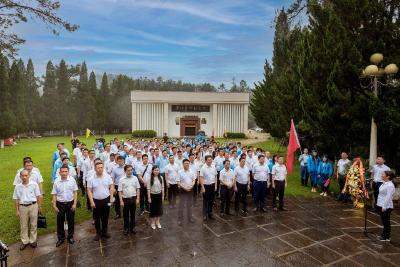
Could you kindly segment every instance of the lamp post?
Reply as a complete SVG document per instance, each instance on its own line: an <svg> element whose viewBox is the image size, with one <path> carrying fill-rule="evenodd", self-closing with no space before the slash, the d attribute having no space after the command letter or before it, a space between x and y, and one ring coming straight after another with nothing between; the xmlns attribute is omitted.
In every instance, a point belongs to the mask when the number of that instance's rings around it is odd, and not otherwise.
<svg viewBox="0 0 400 267"><path fill-rule="evenodd" d="M361 87L371 89L374 96L378 98L378 91L380 87L385 86L390 86L394 84L395 80L392 79L393 75L394 75L398 72L398 68L396 64L388 64L385 68L379 67L383 60L383 55L380 53L376 53L370 56L370 60L372 64L368 66L364 69L360 78L363 80L367 79L370 82L366 85L361 84ZM375 163L377 156L377 126L373 116L371 119L370 148L369 161L369 166L372 167ZM387 78L387 82L386 84L379 81L380 78Z"/></svg>

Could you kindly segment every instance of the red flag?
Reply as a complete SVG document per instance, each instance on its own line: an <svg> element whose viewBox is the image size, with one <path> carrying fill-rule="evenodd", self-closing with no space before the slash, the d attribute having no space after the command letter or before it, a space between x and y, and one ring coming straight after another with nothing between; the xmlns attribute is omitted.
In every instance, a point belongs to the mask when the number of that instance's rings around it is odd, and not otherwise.
<svg viewBox="0 0 400 267"><path fill-rule="evenodd" d="M289 176L292 172L293 168L294 155L298 148L299 149L300 149L300 145L297 134L294 124L293 119L291 121L290 135L289 138L289 142L287 152L286 166L288 174Z"/></svg>

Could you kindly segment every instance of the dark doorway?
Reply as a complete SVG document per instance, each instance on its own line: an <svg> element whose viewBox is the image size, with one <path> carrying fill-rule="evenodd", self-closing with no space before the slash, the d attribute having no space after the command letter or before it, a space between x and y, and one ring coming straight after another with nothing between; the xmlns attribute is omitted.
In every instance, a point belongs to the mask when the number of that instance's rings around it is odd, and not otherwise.
<svg viewBox="0 0 400 267"><path fill-rule="evenodd" d="M196 136L197 133L200 129L200 119L196 116L186 116L180 119L180 135L183 136Z"/></svg>

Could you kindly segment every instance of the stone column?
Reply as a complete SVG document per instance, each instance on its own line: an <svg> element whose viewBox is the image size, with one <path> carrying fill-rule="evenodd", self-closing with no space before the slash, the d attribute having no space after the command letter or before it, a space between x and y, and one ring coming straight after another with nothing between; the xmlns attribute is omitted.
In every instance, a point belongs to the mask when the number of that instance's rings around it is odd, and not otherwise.
<svg viewBox="0 0 400 267"><path fill-rule="evenodd" d="M168 103L164 103L163 106L163 131L162 136L165 133L167 133L168 136L169 121L169 117L168 113L169 115L168 105L169 105Z"/></svg>
<svg viewBox="0 0 400 267"><path fill-rule="evenodd" d="M248 104L244 104L243 107L243 131L247 136L248 128L248 109L249 105Z"/></svg>
<svg viewBox="0 0 400 267"><path fill-rule="evenodd" d="M133 102L132 103L132 131L138 130L137 129L137 104Z"/></svg>
<svg viewBox="0 0 400 267"><path fill-rule="evenodd" d="M216 138L218 135L218 115L217 113L218 109L217 111L218 104L213 104L212 107L212 118L213 120L212 125L212 129L210 135L214 134L213 133L213 131Z"/></svg>

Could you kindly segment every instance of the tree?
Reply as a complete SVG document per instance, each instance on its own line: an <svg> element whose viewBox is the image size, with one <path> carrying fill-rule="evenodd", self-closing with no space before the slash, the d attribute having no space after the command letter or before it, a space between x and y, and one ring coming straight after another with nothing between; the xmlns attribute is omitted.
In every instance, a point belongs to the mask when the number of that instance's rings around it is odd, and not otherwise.
<svg viewBox="0 0 400 267"><path fill-rule="evenodd" d="M9 85L8 83L9 65L7 58L0 53L0 139L1 139L13 136L17 132L16 127L16 123L15 116L11 109L12 101L12 97Z"/></svg>
<svg viewBox="0 0 400 267"><path fill-rule="evenodd" d="M32 132L39 128L41 124L42 118L42 108L40 96L38 90L38 84L35 75L33 63L31 59L29 59L27 64L26 73L26 95L25 93L26 99L26 105L28 110L27 114L28 122L28 129Z"/></svg>
<svg viewBox="0 0 400 267"><path fill-rule="evenodd" d="M70 32L72 32L78 29L78 25L69 23L57 15L60 5L59 1L45 0L33 0L29 1L19 0L0 0L0 50L8 56L13 57L17 54L17 46L25 42L26 41L10 30L11 27L16 24L28 22L28 18L37 19L43 22L51 29L54 34L59 34L57 28L61 27Z"/></svg>
<svg viewBox="0 0 400 267"><path fill-rule="evenodd" d="M25 90L26 86L25 75L25 69L22 60L14 61L11 67L9 75L9 86L12 90L13 94L12 95L12 108L15 115L16 123L16 127L17 133L25 133L28 129L28 121L26 109L26 101Z"/></svg>
<svg viewBox="0 0 400 267"><path fill-rule="evenodd" d="M65 130L72 128L71 117L72 119L70 107L72 96L71 85L67 63L62 59L56 69L57 75L57 96L60 101L58 101L58 106L57 108L60 115L56 123L56 128Z"/></svg>
<svg viewBox="0 0 400 267"><path fill-rule="evenodd" d="M111 96L108 82L108 78L106 73L104 73L102 77L101 86L98 94L97 101L97 119L98 117L97 124L97 128L104 131L110 128L109 124L111 121L111 119L109 115L110 114L111 100Z"/></svg>
<svg viewBox="0 0 400 267"><path fill-rule="evenodd" d="M239 91L242 92L246 92L250 91L250 87L248 86L246 81L245 80L241 80L239 84Z"/></svg>
<svg viewBox="0 0 400 267"><path fill-rule="evenodd" d="M86 112L90 114L91 117L92 127L96 126L97 122L97 114L96 101L98 96L98 92L95 73L92 71L90 74L88 83L89 101L88 105L86 109Z"/></svg>
<svg viewBox="0 0 400 267"><path fill-rule="evenodd" d="M224 83L221 83L217 89L217 91L222 92L226 92L226 88Z"/></svg>
<svg viewBox="0 0 400 267"><path fill-rule="evenodd" d="M55 68L51 61L49 61L46 67L46 71L44 79L42 100L43 106L43 113L44 129L49 130L53 130L57 129L57 120L61 116L58 109L60 100L57 95L56 69Z"/></svg>
<svg viewBox="0 0 400 267"><path fill-rule="evenodd" d="M93 127L93 118L95 114L92 113L95 107L95 98L91 94L88 78L86 63L83 62L80 69L79 82L77 88L77 95L79 103L78 108L79 112L77 116L78 125L80 129L91 128Z"/></svg>

